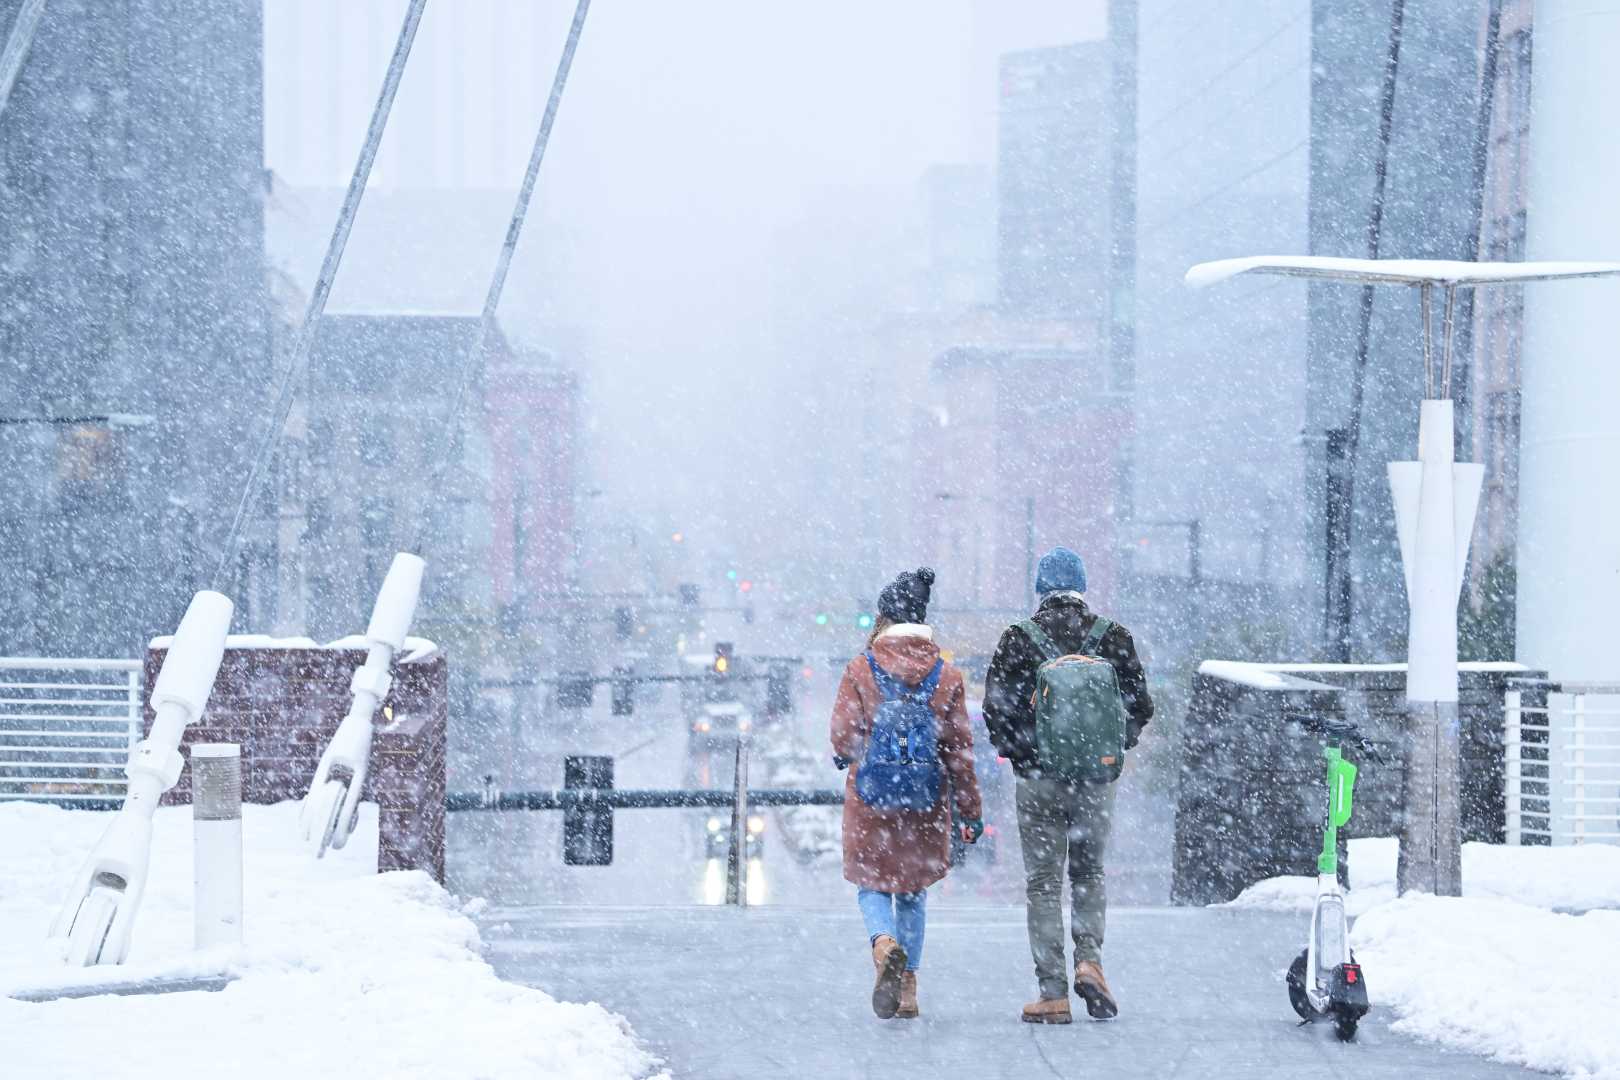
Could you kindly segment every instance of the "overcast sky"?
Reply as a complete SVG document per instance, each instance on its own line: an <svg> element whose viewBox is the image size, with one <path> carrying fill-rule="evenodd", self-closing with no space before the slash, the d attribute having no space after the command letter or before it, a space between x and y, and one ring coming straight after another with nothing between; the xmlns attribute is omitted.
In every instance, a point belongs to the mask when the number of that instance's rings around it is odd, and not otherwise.
<svg viewBox="0 0 1620 1080"><path fill-rule="evenodd" d="M770 447L773 378L787 361L769 331L771 263L815 259L823 253L783 243L855 250L872 217L904 203L931 163L994 161L997 55L1006 50L1098 38L1105 32L1104 0L827 0L810 6L731 0L678 4L641 0L598 0L591 10L536 199L542 227L526 232L500 317L518 338L534 333L540 312L585 331L593 478L625 512L650 506L670 515L706 498L689 481L723 457ZM377 167L377 190L440 189L450 215L461 191L517 186L574 4L561 0L437 0L428 7ZM269 167L294 188L335 189L346 181L406 5L403 0L266 0L266 154ZM360 219L331 309L394 305L399 281L414 281L413 308L475 310L504 229L505 199L463 199L466 224L446 230L410 214ZM312 275L336 207L315 201L304 208L302 227L271 238L294 267ZM399 246L407 233L430 239L431 252ZM818 298L806 295L801 316L813 322Z"/></svg>

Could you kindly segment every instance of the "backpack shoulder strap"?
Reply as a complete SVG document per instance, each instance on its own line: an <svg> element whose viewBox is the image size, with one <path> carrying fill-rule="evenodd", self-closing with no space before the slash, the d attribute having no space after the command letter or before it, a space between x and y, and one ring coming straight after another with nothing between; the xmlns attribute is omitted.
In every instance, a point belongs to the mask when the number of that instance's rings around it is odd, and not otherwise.
<svg viewBox="0 0 1620 1080"><path fill-rule="evenodd" d="M1041 627L1032 619L1027 619L1015 624L1043 655L1046 661L1054 660L1061 656L1062 652Z"/></svg>
<svg viewBox="0 0 1620 1080"><path fill-rule="evenodd" d="M931 700L941 679L944 663L943 659L939 659L935 664L923 681L916 689L915 693L918 698L925 701Z"/></svg>
<svg viewBox="0 0 1620 1080"><path fill-rule="evenodd" d="M1097 656L1103 638L1115 625L1111 620L1099 614L1094 617L1093 623L1085 638L1080 651L1081 655L1092 656Z"/></svg>
<svg viewBox="0 0 1620 1080"><path fill-rule="evenodd" d="M893 700L897 696L895 681L891 675L878 665L872 652L868 650L864 655L872 674L879 693L885 701Z"/></svg>

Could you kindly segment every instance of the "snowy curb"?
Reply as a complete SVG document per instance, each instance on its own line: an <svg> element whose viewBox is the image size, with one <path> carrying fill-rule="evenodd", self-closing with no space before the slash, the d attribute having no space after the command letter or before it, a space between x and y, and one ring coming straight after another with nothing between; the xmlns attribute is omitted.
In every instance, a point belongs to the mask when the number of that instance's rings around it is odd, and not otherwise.
<svg viewBox="0 0 1620 1080"><path fill-rule="evenodd" d="M1348 911L1355 917L1351 941L1366 972L1375 1005L1392 1006L1397 1016L1393 1030L1502 1061L1587 1080L1620 1080L1620 990L1613 973L1620 968L1620 848L1601 846L1523 848L1472 843L1464 845L1464 897L1395 896L1396 840L1385 838L1350 841ZM1259 882L1222 908L1309 914L1315 894L1314 878L1281 877Z"/></svg>

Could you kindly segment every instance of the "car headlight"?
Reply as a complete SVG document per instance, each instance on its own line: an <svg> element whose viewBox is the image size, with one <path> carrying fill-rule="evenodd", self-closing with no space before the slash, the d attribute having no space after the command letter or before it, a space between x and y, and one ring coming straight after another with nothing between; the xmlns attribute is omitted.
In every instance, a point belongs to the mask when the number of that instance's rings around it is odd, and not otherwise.
<svg viewBox="0 0 1620 1080"><path fill-rule="evenodd" d="M740 718L737 723L737 726L740 731L748 731L751 725L751 721L747 718Z"/></svg>
<svg viewBox="0 0 1620 1080"><path fill-rule="evenodd" d="M697 721L694 726L694 730L700 733L707 733L710 729L710 725L708 721Z"/></svg>
<svg viewBox="0 0 1620 1080"><path fill-rule="evenodd" d="M720 818L711 816L707 820L707 828L709 832L717 832L721 829L722 825Z"/></svg>
<svg viewBox="0 0 1620 1080"><path fill-rule="evenodd" d="M747 829L750 835L758 835L764 831L765 825L765 819L760 815L750 815L747 820Z"/></svg>

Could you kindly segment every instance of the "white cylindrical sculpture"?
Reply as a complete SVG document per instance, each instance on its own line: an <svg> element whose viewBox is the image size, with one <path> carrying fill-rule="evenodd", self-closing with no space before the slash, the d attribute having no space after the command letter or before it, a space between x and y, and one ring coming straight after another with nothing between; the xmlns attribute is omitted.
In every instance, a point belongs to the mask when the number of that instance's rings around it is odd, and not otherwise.
<svg viewBox="0 0 1620 1080"><path fill-rule="evenodd" d="M67 939L66 960L72 967L123 963L129 951L134 921L142 901L150 860L152 820L160 795L175 785L185 764L178 750L185 728L202 716L224 652L232 614L232 602L220 593L204 591L195 594L174 636L151 696L154 719L146 738L133 749L126 770L128 785L126 798L79 871L52 926L50 936Z"/></svg>
<svg viewBox="0 0 1620 1080"><path fill-rule="evenodd" d="M352 705L322 755L300 811L300 830L318 858L329 848L343 848L354 828L369 766L374 716L392 687L391 666L396 653L403 650L419 597L425 564L420 557L402 551L396 555L380 589L366 633L368 653L365 663L355 671L351 680Z"/></svg>
<svg viewBox="0 0 1620 1080"><path fill-rule="evenodd" d="M1597 280L1527 285L1525 304L1518 526L1517 658L1566 681L1620 680L1620 551L1620 332L1620 282ZM1620 202L1613 190L1620 173L1620 127L1605 118L1620 96L1620 0L1537 0L1535 9L1526 258L1620 258Z"/></svg>
<svg viewBox="0 0 1620 1080"><path fill-rule="evenodd" d="M242 939L243 865L241 799L242 785L240 747L236 744L193 744L190 755L194 833L194 914L196 947L202 949L214 946L240 944Z"/></svg>

